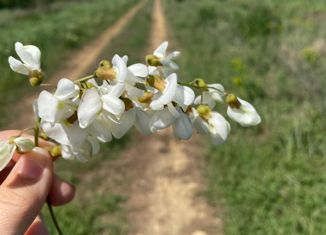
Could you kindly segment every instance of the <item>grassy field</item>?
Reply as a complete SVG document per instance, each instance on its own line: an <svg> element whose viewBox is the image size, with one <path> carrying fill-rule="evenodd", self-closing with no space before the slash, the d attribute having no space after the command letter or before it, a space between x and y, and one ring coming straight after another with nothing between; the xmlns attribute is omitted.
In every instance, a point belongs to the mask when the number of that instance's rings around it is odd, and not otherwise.
<svg viewBox="0 0 326 235"><path fill-rule="evenodd" d="M1 111L0 126L4 126L13 114L14 109L12 104L22 98L22 95L27 94L33 91L24 77L16 74L11 71L8 65L7 58L11 55L15 55L14 48L14 42L19 41L25 44L33 44L38 46L42 52L42 67L49 78L60 66L64 64L68 54L77 49L111 24L129 8L137 2L137 0L114 0L110 1L104 0L91 1L81 2L77 4L69 4L67 3L65 7L54 10L48 12L34 11L24 16L18 16L4 12L0 12L0 24L1 28L0 49L0 66L1 70L0 81L0 99Z"/></svg>
<svg viewBox="0 0 326 235"><path fill-rule="evenodd" d="M60 224L65 234L83 235L96 234L122 235L127 234L128 228L127 218L125 216L124 203L128 200L127 191L129 180L127 174L123 170L120 161L112 161L118 159L120 150L129 147L133 141L130 136L121 140L115 141L104 146L100 154L86 164L74 161L72 162L62 160L56 163L56 172L64 178L69 180L75 184L77 188L77 194L75 200L69 205L54 209ZM126 53L130 56L129 61L143 61L148 44L151 22L152 2L149 2L135 17L127 26L125 30L103 51L102 58L110 58L115 53L122 55ZM56 234L46 209L45 207L44 213L50 229L50 234Z"/></svg>
<svg viewBox="0 0 326 235"><path fill-rule="evenodd" d="M181 67L181 75L184 80L191 80L197 77L202 77L213 83L220 82L224 84L227 90L232 91L255 105L262 116L262 124L256 128L245 129L233 123L231 136L225 145L216 147L208 146L205 150L208 164L205 172L209 182L207 196L214 205L221 208L225 221L225 234L243 235L270 234L326 234L326 158L325 125L326 49L326 29L323 24L326 19L326 5L324 0L309 1L299 0L282 1L236 0L221 1L205 0L167 0L165 5L168 21L177 46L182 49L183 55L179 60ZM220 106L218 110L225 114L225 107Z"/></svg>

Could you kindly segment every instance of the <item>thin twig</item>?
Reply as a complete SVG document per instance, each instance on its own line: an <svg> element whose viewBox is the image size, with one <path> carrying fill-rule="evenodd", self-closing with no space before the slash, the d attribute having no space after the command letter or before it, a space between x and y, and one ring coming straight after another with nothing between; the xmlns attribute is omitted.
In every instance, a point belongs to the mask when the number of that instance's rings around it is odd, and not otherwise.
<svg viewBox="0 0 326 235"><path fill-rule="evenodd" d="M52 220L57 232L59 235L63 235L63 234L58 223L56 218L51 204L49 200L49 197L47 200L47 204L50 214Z"/></svg>

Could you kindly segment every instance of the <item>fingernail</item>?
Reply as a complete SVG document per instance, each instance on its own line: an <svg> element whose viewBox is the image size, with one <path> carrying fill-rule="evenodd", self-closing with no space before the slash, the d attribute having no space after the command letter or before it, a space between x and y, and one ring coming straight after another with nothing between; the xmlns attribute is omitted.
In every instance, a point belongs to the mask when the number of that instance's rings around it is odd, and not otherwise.
<svg viewBox="0 0 326 235"><path fill-rule="evenodd" d="M43 172L43 170L44 168L42 163L38 161L39 160L30 156L22 156L17 163L15 168L16 172L19 177L29 179L36 180L40 178Z"/></svg>

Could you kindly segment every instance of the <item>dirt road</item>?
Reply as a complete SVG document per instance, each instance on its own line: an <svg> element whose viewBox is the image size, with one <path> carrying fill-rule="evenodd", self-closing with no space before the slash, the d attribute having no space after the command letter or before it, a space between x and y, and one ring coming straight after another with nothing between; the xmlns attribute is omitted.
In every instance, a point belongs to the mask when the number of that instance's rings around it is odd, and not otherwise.
<svg viewBox="0 0 326 235"><path fill-rule="evenodd" d="M123 169L130 172L134 180L132 183L129 195L130 199L128 203L129 219L132 229L129 235L217 235L222 234L222 225L221 220L215 217L214 212L208 205L204 198L198 195L203 191L205 183L202 178L203 155L200 152L200 144L195 136L191 141L183 142L174 139L170 130L166 130L147 138L141 137L137 138L135 146L124 153L122 158L130 158L133 164L128 164L133 168L129 169ZM153 16L152 34L149 51L153 50L163 41L168 39L166 22L160 0L155 0Z"/></svg>

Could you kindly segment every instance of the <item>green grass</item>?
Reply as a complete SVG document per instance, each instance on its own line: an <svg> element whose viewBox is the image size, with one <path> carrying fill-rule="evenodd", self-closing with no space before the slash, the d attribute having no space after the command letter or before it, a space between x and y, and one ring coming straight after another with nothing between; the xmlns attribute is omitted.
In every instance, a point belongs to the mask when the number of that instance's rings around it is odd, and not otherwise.
<svg viewBox="0 0 326 235"><path fill-rule="evenodd" d="M165 3L167 16L176 45L183 53L179 61L181 66L181 77L188 81L200 76L210 81L223 83L228 91L232 91L253 104L261 114L263 121L260 126L246 129L232 122L232 132L225 145L216 147L207 145L205 149L207 160L206 174L209 182L207 193L209 200L215 205L223 208L226 234L245 235L250 234L326 234L326 170L325 114L326 60L326 28L320 23L326 20L326 3L321 0L312 1L294 0L289 1L229 0L220 1L170 0ZM221 105L217 109L225 115L225 107Z"/></svg>
<svg viewBox="0 0 326 235"><path fill-rule="evenodd" d="M1 70L0 79L0 101L1 111L0 126L5 126L12 117L14 109L14 103L20 100L24 95L35 91L29 85L28 81L25 77L16 74L10 70L7 60L10 55L16 56L14 50L14 42L19 41L25 44L33 44L38 46L42 52L42 67L49 78L60 66L64 64L68 54L78 49L96 35L111 24L137 2L137 0L96 0L72 4L68 4L62 9L46 12L37 11L20 18L8 20L6 24L1 23L0 54L0 66Z"/></svg>
<svg viewBox="0 0 326 235"><path fill-rule="evenodd" d="M129 181L128 173L121 169L123 164L119 159L119 153L133 142L132 137L128 136L121 140L116 140L104 146L99 156L95 156L90 162L84 163L59 160L56 164L56 171L59 175L77 185L77 194L75 200L68 205L54 209L64 234L84 235L93 234L99 234L122 235L127 234L129 228L127 219L125 213L124 204L128 199L127 190ZM151 23L150 20L152 9L152 2L149 2L132 20L127 26L125 30L103 51L102 58L111 58L114 53L125 54L130 55L130 62L143 60L148 44ZM44 211L47 223L50 229L50 234L56 234L47 211L45 207Z"/></svg>

